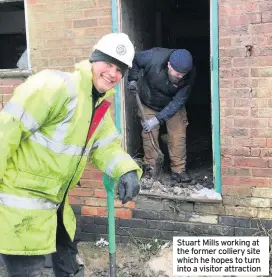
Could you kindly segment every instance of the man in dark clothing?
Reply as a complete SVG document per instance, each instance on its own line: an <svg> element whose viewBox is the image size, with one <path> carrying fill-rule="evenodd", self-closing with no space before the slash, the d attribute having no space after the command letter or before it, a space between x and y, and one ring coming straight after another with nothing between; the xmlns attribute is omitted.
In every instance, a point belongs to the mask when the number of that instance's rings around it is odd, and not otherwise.
<svg viewBox="0 0 272 278"><path fill-rule="evenodd" d="M148 50L136 53L133 62L133 66L130 70L128 76L128 90L133 93L138 92L144 107L144 112L146 121L142 121L143 130L142 134L144 151L144 165L143 165L145 176L150 177L154 168L155 162L158 154L153 147L147 132L152 132L157 142L158 140L160 124L166 123L168 138L168 146L171 163L172 178L178 182L190 182L191 180L186 171L186 130L188 123L185 105L188 99L195 77L196 72L191 53L184 49L153 48Z"/></svg>

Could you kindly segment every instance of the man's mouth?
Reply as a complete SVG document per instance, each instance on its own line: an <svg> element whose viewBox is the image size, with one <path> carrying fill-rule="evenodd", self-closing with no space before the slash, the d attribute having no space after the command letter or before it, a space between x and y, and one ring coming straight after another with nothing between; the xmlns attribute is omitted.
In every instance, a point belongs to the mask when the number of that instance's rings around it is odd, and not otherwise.
<svg viewBox="0 0 272 278"><path fill-rule="evenodd" d="M113 81L108 78L104 76L101 76L103 80L110 84L114 83L114 81Z"/></svg>

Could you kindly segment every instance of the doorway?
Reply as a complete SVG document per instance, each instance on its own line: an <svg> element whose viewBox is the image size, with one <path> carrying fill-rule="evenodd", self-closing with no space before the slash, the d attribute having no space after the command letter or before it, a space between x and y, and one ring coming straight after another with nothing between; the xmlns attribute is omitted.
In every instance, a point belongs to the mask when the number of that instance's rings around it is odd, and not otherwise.
<svg viewBox="0 0 272 278"><path fill-rule="evenodd" d="M212 134L211 76L210 61L210 0L193 0L189 1L173 0L121 0L120 4L121 30L129 35L135 46L136 51L140 51L155 47L173 48L171 49L184 48L189 50L192 54L197 73L195 82L189 99L186 106L189 124L187 130L187 169L191 176L199 183L205 187L213 188L213 157ZM141 158L143 155L140 120L137 116L137 111L135 97L124 89L124 110L125 134L127 151L135 158ZM162 126L160 145L165 155L165 172L169 171L169 162L167 146L163 141L165 130Z"/></svg>

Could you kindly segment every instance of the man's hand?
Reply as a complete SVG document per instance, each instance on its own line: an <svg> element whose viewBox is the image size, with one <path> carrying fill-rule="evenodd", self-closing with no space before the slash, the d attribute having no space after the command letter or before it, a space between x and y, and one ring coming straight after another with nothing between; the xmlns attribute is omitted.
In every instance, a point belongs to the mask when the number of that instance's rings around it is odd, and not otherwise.
<svg viewBox="0 0 272 278"><path fill-rule="evenodd" d="M127 87L129 91L133 94L135 94L139 92L139 90L138 86L137 81L133 80L129 82Z"/></svg>
<svg viewBox="0 0 272 278"><path fill-rule="evenodd" d="M140 186L139 181L137 176L136 171L131 171L121 176L118 183L118 192L119 200L121 200L123 205L124 204L127 203L127 202L132 200L133 198L137 196L140 190Z"/></svg>
<svg viewBox="0 0 272 278"><path fill-rule="evenodd" d="M159 122L157 118L155 117L153 117L143 122L142 125L145 131L148 132L152 131L158 124L159 126Z"/></svg>

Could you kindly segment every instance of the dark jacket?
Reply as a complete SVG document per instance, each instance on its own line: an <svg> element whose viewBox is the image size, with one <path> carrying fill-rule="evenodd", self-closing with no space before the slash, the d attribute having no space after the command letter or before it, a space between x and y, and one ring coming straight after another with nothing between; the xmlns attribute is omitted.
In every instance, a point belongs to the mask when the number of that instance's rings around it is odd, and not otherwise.
<svg viewBox="0 0 272 278"><path fill-rule="evenodd" d="M173 86L168 77L168 63L171 53L176 49L156 48L152 48L152 49L136 53L133 62L133 66L130 70L128 76L128 81L136 80L138 84L140 91L139 95L143 104L157 112L156 117L161 121L166 121L172 117L184 106L188 99L195 77L196 72L195 67L181 79L178 87Z"/></svg>

